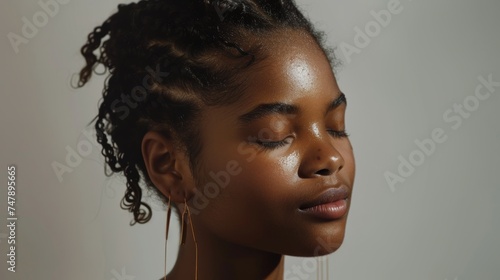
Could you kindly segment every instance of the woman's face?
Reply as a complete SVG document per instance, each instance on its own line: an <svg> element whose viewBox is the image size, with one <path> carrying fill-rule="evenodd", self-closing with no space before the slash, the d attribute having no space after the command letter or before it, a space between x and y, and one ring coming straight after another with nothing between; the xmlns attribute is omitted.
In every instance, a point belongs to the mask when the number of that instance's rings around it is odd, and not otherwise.
<svg viewBox="0 0 500 280"><path fill-rule="evenodd" d="M352 148L349 139L342 136L346 106L327 59L319 47L310 37L298 32L288 32L285 38L274 38L269 51L270 55L247 75L244 95L236 103L226 106L206 108L202 114L201 127L202 151L200 157L201 171L197 193L191 202L192 216L198 231L204 231L229 242L248 247L281 254L300 256L320 256L337 250L343 240L355 173L355 166ZM329 205L306 209L315 200L330 192L340 196L329 200L340 200ZM333 190L346 190L337 193Z"/></svg>

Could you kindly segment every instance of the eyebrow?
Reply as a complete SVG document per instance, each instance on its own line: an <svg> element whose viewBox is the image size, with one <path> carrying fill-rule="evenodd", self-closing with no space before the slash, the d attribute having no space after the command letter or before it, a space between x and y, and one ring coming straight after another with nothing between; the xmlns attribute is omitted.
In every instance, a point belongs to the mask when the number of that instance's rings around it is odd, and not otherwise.
<svg viewBox="0 0 500 280"><path fill-rule="evenodd" d="M347 104L347 101L344 93L342 92L340 92L340 95L330 103L326 110L325 114L335 109L341 105L343 104Z"/></svg>
<svg viewBox="0 0 500 280"><path fill-rule="evenodd" d="M271 114L280 114L284 115L291 114L297 114L299 110L297 106L284 103L269 103L267 104L261 104L249 112L242 115L238 118L242 123L248 123L253 121L264 117Z"/></svg>
<svg viewBox="0 0 500 280"><path fill-rule="evenodd" d="M249 112L242 115L238 117L239 121L245 124L256 120L272 114L278 114L287 115L296 114L299 112L299 108L295 105L278 102L276 103L271 103L261 104L256 107ZM327 106L325 114L333 110L343 104L347 103L344 93L340 92L340 95L336 98Z"/></svg>

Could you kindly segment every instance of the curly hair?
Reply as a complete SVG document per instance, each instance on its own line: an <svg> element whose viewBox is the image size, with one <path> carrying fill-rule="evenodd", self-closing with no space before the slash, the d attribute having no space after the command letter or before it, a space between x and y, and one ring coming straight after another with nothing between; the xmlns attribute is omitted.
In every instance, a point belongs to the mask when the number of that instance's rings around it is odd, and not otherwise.
<svg viewBox="0 0 500 280"><path fill-rule="evenodd" d="M338 64L332 49L325 46L323 33L315 30L310 21L306 19L293 0L142 0L136 3L118 4L118 10L88 35L88 40L80 50L87 64L79 72L78 87L83 87L89 80L93 73L102 75L108 72L99 106L98 115L94 118L98 144L102 145L101 153L106 158L105 174L122 173L126 178L126 191L120 205L122 209L133 213L134 219L130 224L147 223L152 217L151 207L142 200L141 181L165 203L167 198L153 185L148 176L141 152L141 141L147 131L155 130L172 139L177 139L180 146L184 148L190 160L190 169L196 174L198 156L201 148L196 125L198 114L202 106L228 104L237 99L244 88L244 72L266 57L261 45L249 43L250 38L268 36L275 31L298 30L309 33L322 49L333 68ZM106 68L105 73L98 73L94 70L100 64ZM249 45L245 50L243 44Z"/></svg>

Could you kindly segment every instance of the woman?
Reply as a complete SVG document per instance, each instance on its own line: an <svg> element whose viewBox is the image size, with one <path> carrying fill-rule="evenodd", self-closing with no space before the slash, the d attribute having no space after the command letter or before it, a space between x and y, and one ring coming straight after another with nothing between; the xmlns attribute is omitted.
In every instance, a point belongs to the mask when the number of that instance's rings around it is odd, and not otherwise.
<svg viewBox="0 0 500 280"><path fill-rule="evenodd" d="M108 166L114 172L123 172L127 179L127 189L121 205L135 215L132 224L149 222L152 214L150 207L142 199L141 179L146 190L152 190L167 206L167 235L171 206L181 218L181 244L177 260L171 272L161 279L284 279L284 255L313 257L327 255L337 250L343 241L355 173L354 157L344 124L346 98L337 85L332 69L336 61L331 50L324 47L323 38L297 8L293 0L230 0L226 1L194 0L143 0L136 3L118 6L119 10L91 33L82 49L87 64L80 72L80 88L89 80L97 64L103 64L109 72L95 124L98 139ZM99 48L100 56L93 54Z"/></svg>

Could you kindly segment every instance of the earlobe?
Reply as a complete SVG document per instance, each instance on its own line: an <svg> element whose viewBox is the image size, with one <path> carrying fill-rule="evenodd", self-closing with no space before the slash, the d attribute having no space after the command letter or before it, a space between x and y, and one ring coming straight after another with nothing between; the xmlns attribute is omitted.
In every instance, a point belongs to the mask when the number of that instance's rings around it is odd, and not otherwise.
<svg viewBox="0 0 500 280"><path fill-rule="evenodd" d="M143 138L141 146L142 154L148 175L152 182L166 197L170 196L173 201L178 202L183 202L187 195L191 175L188 169L184 168L184 165L189 165L183 152L177 149L174 141L155 131L148 131Z"/></svg>

